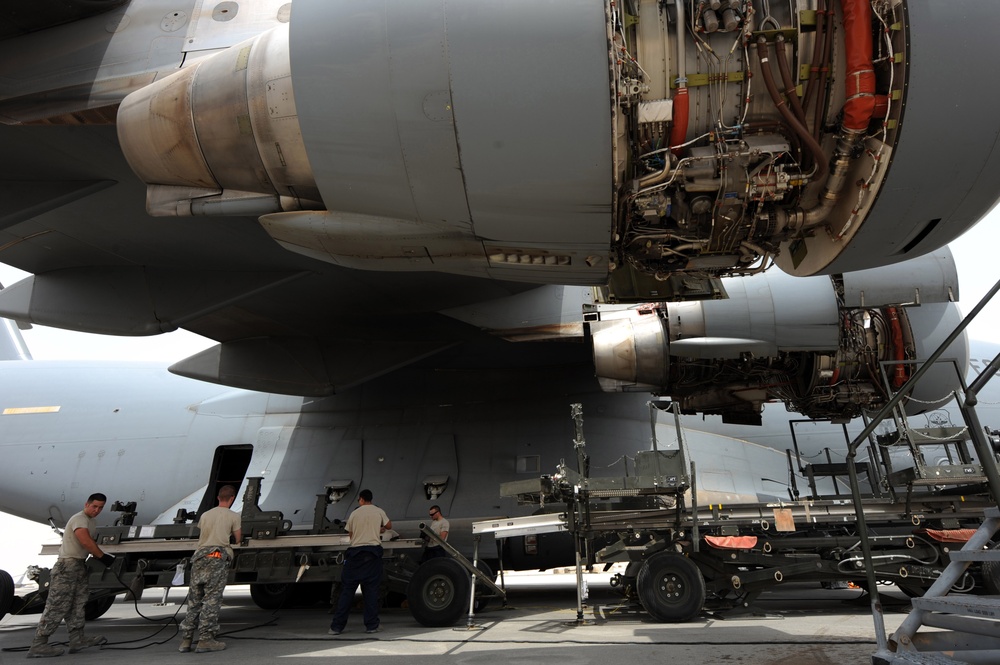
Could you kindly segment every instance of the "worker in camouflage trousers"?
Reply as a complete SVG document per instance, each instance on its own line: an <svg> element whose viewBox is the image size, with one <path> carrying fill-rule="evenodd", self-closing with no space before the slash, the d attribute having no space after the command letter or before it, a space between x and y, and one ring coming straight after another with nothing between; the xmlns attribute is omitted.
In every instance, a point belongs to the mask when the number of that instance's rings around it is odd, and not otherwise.
<svg viewBox="0 0 1000 665"><path fill-rule="evenodd" d="M88 498L83 510L70 518L66 525L57 560L52 569L44 612L38 624L33 642L26 656L30 658L62 656L63 649L48 644L48 640L65 618L70 637L69 648L71 654L89 647L102 645L108 641L102 636L86 637L84 633L85 606L89 599L89 574L86 562L88 553L107 567L114 565L115 557L102 551L94 540L97 535L95 519L105 505L107 496L97 492Z"/></svg>
<svg viewBox="0 0 1000 665"><path fill-rule="evenodd" d="M236 495L236 489L230 485L225 485L219 490L217 507L206 512L199 518L198 525L200 532L198 547L191 559L192 565L189 586L188 611L180 626L182 638L179 652L191 652L195 628L199 629L199 639L196 649L198 653L220 651L226 648L224 643L215 639L219 629L219 614L224 589L227 582L229 567L234 555L229 540L231 534L237 543L242 539L240 515L230 510Z"/></svg>

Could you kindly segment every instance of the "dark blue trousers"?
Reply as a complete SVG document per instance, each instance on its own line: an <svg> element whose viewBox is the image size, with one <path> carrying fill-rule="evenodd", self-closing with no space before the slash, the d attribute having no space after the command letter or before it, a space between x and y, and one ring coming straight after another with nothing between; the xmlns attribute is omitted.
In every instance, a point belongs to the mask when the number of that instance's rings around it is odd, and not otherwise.
<svg viewBox="0 0 1000 665"><path fill-rule="evenodd" d="M382 560L383 548L379 546L360 546L346 549L341 582L342 586L336 610L331 623L331 629L341 631L345 628L357 588L361 586L364 605L364 623L367 630L373 630L379 627L378 600L383 568Z"/></svg>

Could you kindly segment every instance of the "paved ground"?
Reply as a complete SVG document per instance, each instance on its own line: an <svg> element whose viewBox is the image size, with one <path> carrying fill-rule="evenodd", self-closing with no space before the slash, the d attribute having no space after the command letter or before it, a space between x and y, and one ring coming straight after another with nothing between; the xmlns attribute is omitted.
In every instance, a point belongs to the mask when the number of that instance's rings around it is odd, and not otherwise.
<svg viewBox="0 0 1000 665"><path fill-rule="evenodd" d="M138 607L118 601L102 619L88 624L88 634L103 634L112 642L107 647L65 656L78 664L140 661L148 665L188 660L245 663L314 663L316 658L335 658L342 663L430 665L474 663L480 665L555 663L561 665L651 663L678 665L717 663L729 665L869 664L877 643L867 595L855 590L826 590L808 586L789 586L762 596L748 616L704 616L684 625L663 625L619 604L620 597L599 577L590 578L590 598L584 613L585 625L577 625L576 599L572 576L524 575L509 579L511 609L491 607L477 617L478 628L432 629L418 625L404 608L382 612L383 633L365 635L359 614L353 615L347 632L338 637L326 636L330 616L325 608L265 611L253 605L246 586L228 589L222 618L228 650L215 654L178 654L174 616L183 617L184 608L174 604L159 608L153 604L161 596L151 589ZM6 617L0 624L0 650L29 645L38 616ZM884 597L886 603L885 624L890 632L903 620L908 607L904 596L890 586ZM0 664L24 662L24 652L0 651ZM171 601L182 600L183 590L172 590ZM53 640L66 640L64 626Z"/></svg>

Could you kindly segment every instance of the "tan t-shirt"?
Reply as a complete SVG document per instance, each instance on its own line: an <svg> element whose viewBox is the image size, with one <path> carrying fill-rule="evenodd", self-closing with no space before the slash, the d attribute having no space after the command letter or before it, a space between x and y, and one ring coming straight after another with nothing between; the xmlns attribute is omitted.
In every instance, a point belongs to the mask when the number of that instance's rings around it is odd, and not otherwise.
<svg viewBox="0 0 1000 665"><path fill-rule="evenodd" d="M233 552L229 544L230 535L241 528L240 514L234 512L227 508L218 506L206 512L199 518L198 525L200 532L198 544L198 549L205 547L218 547L224 549L232 559Z"/></svg>
<svg viewBox="0 0 1000 665"><path fill-rule="evenodd" d="M382 526L389 522L389 518L382 509L372 504L365 504L358 507L348 518L346 529L351 534L350 541L350 547L370 545L381 545L380 531Z"/></svg>
<svg viewBox="0 0 1000 665"><path fill-rule="evenodd" d="M434 533L447 542L447 534L450 530L450 523L446 518L442 517L439 520L431 520L429 525L433 533ZM446 535L442 537L442 533L443 531Z"/></svg>
<svg viewBox="0 0 1000 665"><path fill-rule="evenodd" d="M76 529L83 528L87 529L92 539L97 539L96 521L82 511L71 517L66 526L60 548L58 554L58 558L86 559L89 553L80 543L75 534Z"/></svg>

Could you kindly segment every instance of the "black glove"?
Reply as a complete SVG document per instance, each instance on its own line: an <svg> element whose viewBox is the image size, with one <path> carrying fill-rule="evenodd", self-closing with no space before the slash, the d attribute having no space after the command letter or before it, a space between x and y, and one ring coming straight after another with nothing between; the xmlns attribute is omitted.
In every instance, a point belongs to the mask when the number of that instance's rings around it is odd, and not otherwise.
<svg viewBox="0 0 1000 665"><path fill-rule="evenodd" d="M109 568L114 564L115 560L115 556L108 553L104 553L99 559L100 562Z"/></svg>

